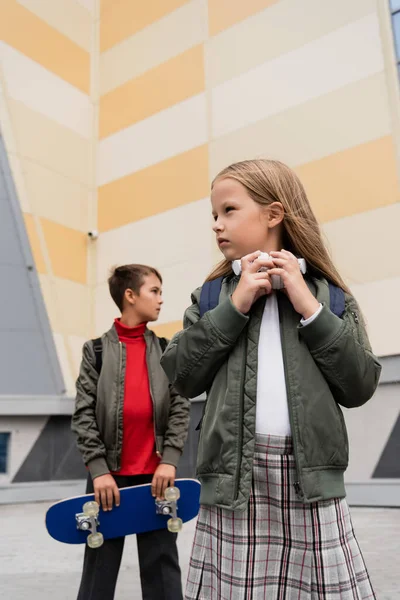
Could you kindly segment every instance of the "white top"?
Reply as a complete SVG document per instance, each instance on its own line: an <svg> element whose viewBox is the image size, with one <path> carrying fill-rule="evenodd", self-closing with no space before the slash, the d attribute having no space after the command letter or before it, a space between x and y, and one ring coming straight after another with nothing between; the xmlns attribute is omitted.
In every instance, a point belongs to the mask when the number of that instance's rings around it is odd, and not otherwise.
<svg viewBox="0 0 400 600"><path fill-rule="evenodd" d="M256 433L284 436L291 435L284 368L280 331L278 304L276 294L272 293L267 299L263 315L258 346L257 400L256 405ZM311 323L319 314L322 309L322 304L308 320L301 319L300 323L305 326Z"/></svg>

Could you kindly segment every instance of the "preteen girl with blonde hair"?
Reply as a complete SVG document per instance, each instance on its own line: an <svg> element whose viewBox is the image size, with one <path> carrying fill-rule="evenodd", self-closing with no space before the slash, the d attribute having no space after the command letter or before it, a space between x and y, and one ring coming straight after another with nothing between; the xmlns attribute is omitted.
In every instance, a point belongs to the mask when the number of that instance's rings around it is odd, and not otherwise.
<svg viewBox="0 0 400 600"><path fill-rule="evenodd" d="M231 165L217 176L212 185L211 201L215 235L224 259L205 283L210 297L210 282L219 283L217 300L204 311L201 288L195 291L184 318L184 330L173 338L161 362L172 384L185 396L194 397L207 391L198 449L197 474L202 484L201 507L192 551L185 600L317 600L365 600L375 598L353 529L345 496L344 473L348 464L348 440L341 407L359 407L370 399L377 386L381 368L371 349L357 303L330 259L302 184L292 170L278 161L252 160ZM306 274L301 273L298 258L306 259ZM273 281L283 286L279 291Z"/></svg>

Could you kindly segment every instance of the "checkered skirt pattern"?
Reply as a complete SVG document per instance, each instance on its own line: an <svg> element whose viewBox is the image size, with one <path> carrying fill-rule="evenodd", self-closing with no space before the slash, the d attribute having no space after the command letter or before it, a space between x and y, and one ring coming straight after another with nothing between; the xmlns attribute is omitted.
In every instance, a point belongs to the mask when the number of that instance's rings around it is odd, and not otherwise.
<svg viewBox="0 0 400 600"><path fill-rule="evenodd" d="M257 435L252 488L247 510L243 512L225 510L217 507L201 506L193 546L186 590L185 600L368 600L376 598L354 533L346 500L338 499L308 504L301 502L294 491L295 465L291 438Z"/></svg>

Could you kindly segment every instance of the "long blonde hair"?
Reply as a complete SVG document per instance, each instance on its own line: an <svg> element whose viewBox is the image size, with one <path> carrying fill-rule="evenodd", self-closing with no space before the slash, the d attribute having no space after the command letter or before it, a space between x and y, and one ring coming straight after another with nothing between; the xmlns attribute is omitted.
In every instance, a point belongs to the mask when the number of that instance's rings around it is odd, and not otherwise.
<svg viewBox="0 0 400 600"><path fill-rule="evenodd" d="M255 202L263 206L267 206L274 202L280 202L284 208L283 231L283 246L294 254L305 259L312 275L325 278L345 291L349 291L334 265L322 239L320 228L312 209L303 186L296 174L286 165L278 161L262 159L256 159L235 163L222 170L213 180L211 189L218 180L229 178L236 180L245 187L248 194ZM231 262L225 259L216 266L208 277L207 281L228 275L232 272Z"/></svg>

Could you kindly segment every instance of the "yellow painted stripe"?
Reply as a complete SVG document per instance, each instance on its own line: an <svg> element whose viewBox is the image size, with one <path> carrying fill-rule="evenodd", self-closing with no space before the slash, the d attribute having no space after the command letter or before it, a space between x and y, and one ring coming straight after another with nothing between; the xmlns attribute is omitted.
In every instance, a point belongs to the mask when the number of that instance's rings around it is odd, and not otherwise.
<svg viewBox="0 0 400 600"><path fill-rule="evenodd" d="M199 45L152 69L143 75L125 84L103 96L100 103L100 137L103 138L155 114L160 111L176 104L202 92L205 86L203 51L203 45Z"/></svg>
<svg viewBox="0 0 400 600"><path fill-rule="evenodd" d="M209 22L209 30L211 36L215 35L220 32L256 13L278 2L278 0L208 0Z"/></svg>
<svg viewBox="0 0 400 600"><path fill-rule="evenodd" d="M208 162L208 146L204 145L156 164L152 166L100 187L98 191L98 226L100 231L106 231L189 203L208 196L209 191Z"/></svg>
<svg viewBox="0 0 400 600"><path fill-rule="evenodd" d="M179 321L170 322L158 325L156 324L150 324L149 328L156 333L156 335L160 337L164 337L170 340L176 332L177 333L183 329L183 324L181 320Z"/></svg>
<svg viewBox="0 0 400 600"><path fill-rule="evenodd" d="M100 46L100 51L105 51L124 39L130 36L178 8L189 0L148 0L145 2L141 2L129 0L101 0Z"/></svg>
<svg viewBox="0 0 400 600"><path fill-rule="evenodd" d="M46 244L47 250L51 263L54 275L61 278L71 280L78 283L87 283L87 235L81 232L69 228L49 220L41 218L40 221Z"/></svg>
<svg viewBox="0 0 400 600"><path fill-rule="evenodd" d="M392 136L386 136L379 139L337 153L313 162L299 166L295 170L305 186L309 198L319 220L324 222L359 213L388 205L400 201L400 190L397 176L395 152Z"/></svg>
<svg viewBox="0 0 400 600"><path fill-rule="evenodd" d="M75 43L43 21L34 14L13 0L0 0L0 39L35 61L47 69L83 91L89 94L90 74L90 55Z"/></svg>
<svg viewBox="0 0 400 600"><path fill-rule="evenodd" d="M45 275L47 271L42 251L39 237L34 219L32 214L24 213L24 217L25 225L29 240L32 252L37 272Z"/></svg>

